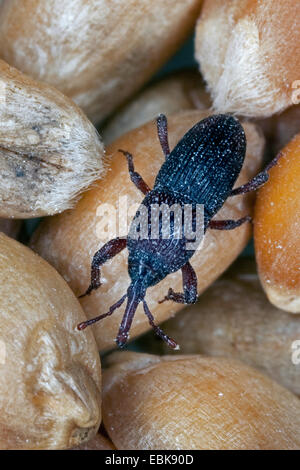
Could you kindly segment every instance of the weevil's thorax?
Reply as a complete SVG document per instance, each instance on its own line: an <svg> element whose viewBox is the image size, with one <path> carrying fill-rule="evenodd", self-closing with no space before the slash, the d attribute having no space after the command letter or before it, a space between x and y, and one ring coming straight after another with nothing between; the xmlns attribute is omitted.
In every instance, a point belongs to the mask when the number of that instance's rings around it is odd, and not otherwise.
<svg viewBox="0 0 300 470"><path fill-rule="evenodd" d="M208 218L212 218L222 206L229 195L242 169L246 151L246 139L244 131L238 120L228 115L214 115L196 124L183 138L177 145L161 168L155 182L155 189L176 193L198 204L203 204Z"/></svg>
<svg viewBox="0 0 300 470"><path fill-rule="evenodd" d="M190 200L179 195L175 195L168 191L162 192L156 189L148 193L141 205L134 218L129 231L127 239L127 247L129 252L128 265L129 275L134 283L137 279L142 279L145 287L147 287L157 284L169 274L178 270L184 265L193 254L195 250L187 249L187 242L192 239L186 239L184 221L186 205L193 206Z"/></svg>

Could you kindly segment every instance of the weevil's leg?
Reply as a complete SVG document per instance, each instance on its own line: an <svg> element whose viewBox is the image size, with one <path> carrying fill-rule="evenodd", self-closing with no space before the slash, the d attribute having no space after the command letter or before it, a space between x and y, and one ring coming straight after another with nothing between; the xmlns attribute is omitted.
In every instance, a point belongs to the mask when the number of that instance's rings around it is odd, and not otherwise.
<svg viewBox="0 0 300 470"><path fill-rule="evenodd" d="M237 188L233 189L230 195L231 196L239 195L241 194L245 194L249 192L254 191L265 184L268 181L269 177L269 170L277 164L282 155L280 152L267 166L266 168L253 178L247 183Z"/></svg>
<svg viewBox="0 0 300 470"><path fill-rule="evenodd" d="M119 253L126 247L127 243L127 238L117 238L110 241L103 246L94 256L92 261L91 270L91 283L86 292L78 298L82 298L88 295L94 290L98 289L101 285L100 277L101 273L100 268L105 262L112 258Z"/></svg>
<svg viewBox="0 0 300 470"><path fill-rule="evenodd" d="M247 222L252 222L252 218L250 216L246 216L242 218L237 220L211 220L209 224L209 228L215 230L232 230L238 227Z"/></svg>
<svg viewBox="0 0 300 470"><path fill-rule="evenodd" d="M100 315L99 316L84 322L80 323L77 327L77 329L81 331L85 329L89 326L111 315L112 315L113 312L123 304L127 296L127 294L125 294L122 298L113 305L112 305L107 313Z"/></svg>
<svg viewBox="0 0 300 470"><path fill-rule="evenodd" d="M164 154L166 159L170 156L170 151L168 139L168 125L166 116L164 114L160 114L157 119L157 130L160 143Z"/></svg>
<svg viewBox="0 0 300 470"><path fill-rule="evenodd" d="M170 288L166 297L158 303L163 303L164 301L171 300L177 303L188 304L192 304L196 302L197 298L197 276L194 270L189 262L187 262L182 269L183 289L184 293L175 293L172 288Z"/></svg>
<svg viewBox="0 0 300 470"><path fill-rule="evenodd" d="M128 168L131 180L137 188L138 189L145 195L152 190L150 188L147 184L143 179L140 174L135 171L134 167L133 158L132 154L121 149L119 149L119 152L123 153L127 159L128 164Z"/></svg>
<svg viewBox="0 0 300 470"><path fill-rule="evenodd" d="M145 300L143 300L144 311L147 316L149 320L149 322L152 327L157 335L164 341L173 349L179 349L179 347L177 343L171 338L163 332L163 330L154 323L154 318L149 309L147 304Z"/></svg>

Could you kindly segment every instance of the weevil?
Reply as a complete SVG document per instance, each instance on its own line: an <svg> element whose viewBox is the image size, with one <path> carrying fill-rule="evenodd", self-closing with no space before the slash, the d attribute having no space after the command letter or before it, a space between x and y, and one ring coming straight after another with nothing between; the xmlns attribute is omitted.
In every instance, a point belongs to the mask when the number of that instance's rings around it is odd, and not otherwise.
<svg viewBox="0 0 300 470"><path fill-rule="evenodd" d="M246 138L243 128L237 119L229 115L213 115L199 122L188 131L171 152L169 147L167 118L162 114L157 117L157 128L158 136L165 160L156 178L153 190L149 187L140 174L135 171L133 157L128 151L120 150L127 159L129 174L132 182L145 196L141 205L147 209L147 237L135 234L141 211L138 210L132 222L127 238L115 238L104 245L93 257L91 268L91 283L83 297L90 294L101 286L100 269L103 264L127 247L128 251L128 270L131 282L126 294L111 307L108 312L78 325L78 329L82 330L92 324L109 316L127 300L125 311L116 340L117 346L122 347L126 344L136 309L141 302L146 315L155 332L172 348L177 348L177 343L163 332L156 324L145 299L147 289L163 280L168 274L181 270L183 282L183 293L177 293L170 288L162 302L169 300L184 304L196 303L197 297L197 276L190 262L196 249L187 249L187 240L184 234L184 216L181 220L182 226L181 236L171 228L167 239L162 232L160 219L158 238L151 238L151 208L165 203L168 207L190 205L193 211L192 226L195 226L195 206L200 205L204 208L203 227L204 234L208 229L223 230L232 230L252 220L248 215L238 220L218 220L212 219L222 207L227 198L252 191L263 185L269 178L268 170L277 163L278 156L264 170L246 184L234 189L233 188L242 168L246 152ZM174 224L174 216L170 224Z"/></svg>

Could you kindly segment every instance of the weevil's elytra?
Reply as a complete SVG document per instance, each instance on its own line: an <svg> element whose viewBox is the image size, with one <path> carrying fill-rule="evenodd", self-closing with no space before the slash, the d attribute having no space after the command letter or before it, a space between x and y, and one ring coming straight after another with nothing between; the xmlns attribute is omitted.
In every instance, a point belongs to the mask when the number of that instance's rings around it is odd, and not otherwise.
<svg viewBox="0 0 300 470"><path fill-rule="evenodd" d="M144 311L156 333L172 348L177 348L176 342L165 334L155 323L145 299L147 289L161 281L169 274L181 269L183 280L183 293L176 293L171 288L162 301L171 300L182 304L195 303L197 299L197 276L191 265L190 261L196 249L187 249L185 234L185 218L182 217L181 237L173 230L175 225L175 213L170 219L170 232L167 239L162 233L161 220L159 220L159 234L157 238L151 237L152 230L151 209L154 205L164 204L170 209L176 204L182 208L187 204L191 205L194 215L197 205L204 205L204 233L207 229L230 230L252 220L248 215L238 220L212 220L228 197L246 193L256 189L268 180L268 170L278 161L274 159L267 167L247 184L232 190L242 168L246 152L246 138L243 128L237 119L229 115L213 115L201 121L188 131L170 153L168 139L167 118L161 114L157 119L158 137L165 157L165 161L157 176L152 190L134 168L133 156L124 150L120 150L127 158L130 177L132 181L145 197L132 222L127 238L117 238L104 245L93 257L91 271L91 283L84 296L101 287L100 266L127 247L128 251L128 270L131 282L126 294L112 306L108 312L78 325L79 331L110 315L127 300L125 311L116 341L119 348L125 345L138 303L143 303ZM136 231L142 208L146 208L146 225L147 237Z"/></svg>
<svg viewBox="0 0 300 470"><path fill-rule="evenodd" d="M243 128L237 120L231 116L217 115L202 120L189 130L177 145L160 169L155 182L154 190L178 194L198 204L204 204L207 219L211 218L222 206L230 193L243 165L246 152L246 138Z"/></svg>

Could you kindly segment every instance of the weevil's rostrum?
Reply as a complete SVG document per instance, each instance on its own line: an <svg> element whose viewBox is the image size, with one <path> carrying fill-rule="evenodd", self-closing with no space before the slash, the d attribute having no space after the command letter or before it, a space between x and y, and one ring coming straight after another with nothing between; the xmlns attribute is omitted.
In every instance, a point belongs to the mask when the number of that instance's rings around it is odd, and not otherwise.
<svg viewBox="0 0 300 470"><path fill-rule="evenodd" d="M195 303L197 299L197 276L189 261L194 254L197 246L191 248L188 244L187 230L187 221L184 210L187 205L191 208L192 218L192 233L196 232L197 206L203 207L203 234L207 229L230 230L252 220L248 215L238 220L217 220L213 219L228 197L246 193L256 189L268 180L268 171L278 160L274 161L247 184L232 190L242 168L246 152L246 138L243 128L237 119L229 115L213 115L199 122L188 131L172 151L169 150L167 120L164 115L160 115L157 120L158 137L165 157L165 161L157 176L152 190L134 168L133 156L124 150L120 150L127 158L130 177L132 181L145 197L132 222L127 238L117 238L107 243L94 255L91 272L91 284L83 296L90 295L92 291L100 287L100 266L127 247L128 251L128 270L131 280L127 293L111 307L109 311L78 326L79 331L110 315L127 300L127 304L116 341L119 347L125 346L133 319L139 303L143 303L144 311L156 333L173 348L177 347L176 342L170 338L157 326L145 300L147 288L158 283L168 275L181 269L183 281L183 293L177 293L170 289L162 302L169 300L184 304ZM168 207L170 212L168 237L164 234L162 216L159 216L157 237L153 237L153 207ZM180 231L176 230L176 216L174 207L179 207L182 211ZM141 213L146 210L146 237L141 227Z"/></svg>

